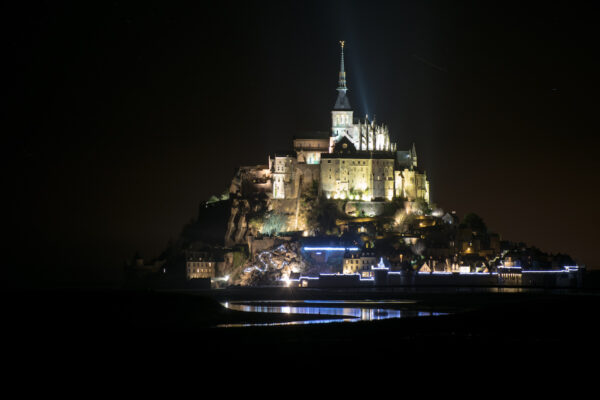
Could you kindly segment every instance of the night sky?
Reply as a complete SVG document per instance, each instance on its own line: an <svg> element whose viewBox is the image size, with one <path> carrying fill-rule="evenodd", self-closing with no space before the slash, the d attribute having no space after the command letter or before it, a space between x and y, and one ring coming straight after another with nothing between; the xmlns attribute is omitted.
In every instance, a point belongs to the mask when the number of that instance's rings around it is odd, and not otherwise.
<svg viewBox="0 0 600 400"><path fill-rule="evenodd" d="M8 242L3 265L13 276L38 282L107 283L116 281L121 265L137 250L148 259L156 256L196 213L199 202L227 189L237 166L266 163L268 154L291 147L292 136L309 131L328 131L336 93L340 40L345 40L349 98L357 116L368 114L387 124L400 149L407 149L415 141L420 163L430 177L432 201L449 211L480 213L490 228L506 240L522 241L548 252L563 252L589 267L600 267L596 257L599 205L596 136L600 131L598 117L598 27L592 10L571 2L540 7L507 2L259 2L199 2L194 6L177 6L167 2L85 2L20 2L2 6L5 77L4 171Z"/></svg>

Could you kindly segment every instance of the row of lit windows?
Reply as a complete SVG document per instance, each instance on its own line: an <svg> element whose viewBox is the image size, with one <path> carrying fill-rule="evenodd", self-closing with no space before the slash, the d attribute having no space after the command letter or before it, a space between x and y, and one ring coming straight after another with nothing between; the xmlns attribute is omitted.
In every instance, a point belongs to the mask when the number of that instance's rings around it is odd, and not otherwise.
<svg viewBox="0 0 600 400"><path fill-rule="evenodd" d="M208 269L200 268L201 269L196 268L194 272L194 269L189 269L188 271L190 274L195 272L196 273L212 273L212 269Z"/></svg>
<svg viewBox="0 0 600 400"><path fill-rule="evenodd" d="M352 163L352 165L365 165L367 164L366 161L350 161L349 159L349 164ZM345 164L345 160L332 160L336 162L334 163L338 163L341 161L342 164ZM327 160L327 163L331 163L333 161L331 160Z"/></svg>
<svg viewBox="0 0 600 400"><path fill-rule="evenodd" d="M337 115L335 119L336 121L336 125L347 124L348 124L350 119L349 115Z"/></svg>
<svg viewBox="0 0 600 400"><path fill-rule="evenodd" d="M296 147L315 148L321 148L325 149L328 147L324 146L320 145L322 144L311 142L298 142L296 145Z"/></svg>
<svg viewBox="0 0 600 400"><path fill-rule="evenodd" d="M360 264L361 259L347 259L345 260L347 264ZM376 259L362 259L362 264L374 264L376 261Z"/></svg>
<svg viewBox="0 0 600 400"><path fill-rule="evenodd" d="M204 266L201 264L207 264L208 266L212 266L211 262L188 262L188 267L195 267Z"/></svg>

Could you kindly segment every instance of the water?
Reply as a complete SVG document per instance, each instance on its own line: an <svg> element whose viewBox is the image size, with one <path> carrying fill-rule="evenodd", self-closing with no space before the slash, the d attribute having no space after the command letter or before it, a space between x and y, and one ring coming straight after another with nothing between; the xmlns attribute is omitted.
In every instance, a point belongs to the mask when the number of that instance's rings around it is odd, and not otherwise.
<svg viewBox="0 0 600 400"><path fill-rule="evenodd" d="M291 315L320 315L324 318L317 319L281 322L249 324L224 324L217 327L279 326L288 325L316 324L340 322L372 321L396 318L445 315L446 313L423 311L389 309L384 306L392 304L412 304L416 301L407 300L371 301L367 300L359 301L331 300L298 300L294 301L265 301L243 302L226 302L221 304L227 308L233 310L247 312L279 313ZM342 307L345 303L349 306Z"/></svg>

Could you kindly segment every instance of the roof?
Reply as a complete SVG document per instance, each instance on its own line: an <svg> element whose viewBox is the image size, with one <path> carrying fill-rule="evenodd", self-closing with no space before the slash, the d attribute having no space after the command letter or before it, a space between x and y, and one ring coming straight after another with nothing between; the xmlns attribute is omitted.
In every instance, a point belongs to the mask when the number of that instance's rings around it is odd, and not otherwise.
<svg viewBox="0 0 600 400"><path fill-rule="evenodd" d="M344 258L347 259L352 259L373 258L377 258L377 256L375 252L370 250L361 250L360 252L356 252L346 251L344 254Z"/></svg>
<svg viewBox="0 0 600 400"><path fill-rule="evenodd" d="M394 154L387 152L363 151L355 151L357 152L335 153L321 153L321 159L377 159L394 160Z"/></svg>
<svg viewBox="0 0 600 400"><path fill-rule="evenodd" d="M274 157L279 158L281 157L296 158L296 152L294 151L278 151L274 153Z"/></svg>
<svg viewBox="0 0 600 400"><path fill-rule="evenodd" d="M337 98L334 106L334 110L351 110L351 107L345 90L340 90L339 89Z"/></svg>
<svg viewBox="0 0 600 400"><path fill-rule="evenodd" d="M355 145L345 136L335 144L333 151L333 153L354 153L357 151Z"/></svg>
<svg viewBox="0 0 600 400"><path fill-rule="evenodd" d="M330 134L330 132L318 131L311 131L307 132L303 132L297 135L294 135L293 139L296 140L309 140L320 139L329 140Z"/></svg>
<svg viewBox="0 0 600 400"><path fill-rule="evenodd" d="M412 155L410 150L406 151L397 151L396 154L397 163L399 167L411 167L413 163L413 160Z"/></svg>

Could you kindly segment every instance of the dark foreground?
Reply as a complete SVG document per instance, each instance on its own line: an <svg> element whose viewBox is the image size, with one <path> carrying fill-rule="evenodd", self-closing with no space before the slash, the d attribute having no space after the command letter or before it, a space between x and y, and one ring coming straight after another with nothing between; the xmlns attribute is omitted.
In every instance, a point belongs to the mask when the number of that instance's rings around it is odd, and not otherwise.
<svg viewBox="0 0 600 400"><path fill-rule="evenodd" d="M391 362L411 360L429 360L433 357L444 357L457 360L466 357L485 357L500 363L517 358L578 358L595 354L598 349L597 321L599 316L600 296L594 293L408 293L383 291L363 293L298 289L240 289L197 292L61 291L16 292L3 294L5 344L22 354L74 356L87 355L118 357L124 355L155 358L177 355L232 363L236 360L268 359L275 358L311 363L316 359L385 359ZM367 322L339 323L269 327L215 328L218 324L275 322L298 319L294 316L237 312L223 308L218 302L228 300L257 300L262 299L345 299L350 300L373 299L415 299L416 304L399 306L424 311L450 312L450 315Z"/></svg>

